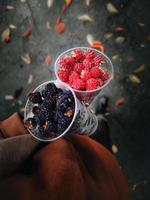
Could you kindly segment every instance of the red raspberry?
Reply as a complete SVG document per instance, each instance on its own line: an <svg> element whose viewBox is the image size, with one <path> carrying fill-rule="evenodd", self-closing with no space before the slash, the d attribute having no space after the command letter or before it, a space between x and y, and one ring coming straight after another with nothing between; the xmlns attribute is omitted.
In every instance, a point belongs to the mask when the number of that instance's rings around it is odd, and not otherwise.
<svg viewBox="0 0 150 200"><path fill-rule="evenodd" d="M76 79L75 79L72 84L72 87L75 89L80 90L84 90L85 89L85 85L86 85L84 80L83 80L80 78Z"/></svg>
<svg viewBox="0 0 150 200"><path fill-rule="evenodd" d="M81 78L86 81L91 78L92 78L91 72L90 71L85 69L85 71L84 69L81 73Z"/></svg>
<svg viewBox="0 0 150 200"><path fill-rule="evenodd" d="M88 80L87 79L86 86L86 90L92 90L96 89L99 85L99 81L96 79L92 78Z"/></svg>
<svg viewBox="0 0 150 200"><path fill-rule="evenodd" d="M90 60L88 59L84 59L83 62L83 64L86 69L88 69L92 68L94 63Z"/></svg>
<svg viewBox="0 0 150 200"><path fill-rule="evenodd" d="M62 81L67 82L69 77L69 75L68 71L58 70L57 74L58 74L59 77Z"/></svg>
<svg viewBox="0 0 150 200"><path fill-rule="evenodd" d="M98 82L98 86L102 86L104 84L103 80L99 78L100 79L97 79Z"/></svg>
<svg viewBox="0 0 150 200"><path fill-rule="evenodd" d="M85 54L85 58L91 60L93 60L95 56L95 52L93 50L89 49Z"/></svg>
<svg viewBox="0 0 150 200"><path fill-rule="evenodd" d="M69 77L69 83L71 86L74 81L75 80L80 78L78 73L77 73L74 71L72 71L71 75Z"/></svg>
<svg viewBox="0 0 150 200"><path fill-rule="evenodd" d="M91 74L93 78L98 78L103 74L99 67L96 66L91 69Z"/></svg>
<svg viewBox="0 0 150 200"><path fill-rule="evenodd" d="M81 61L82 61L85 57L84 53L80 50L79 49L75 49L73 52L73 56L76 60Z"/></svg>
<svg viewBox="0 0 150 200"><path fill-rule="evenodd" d="M102 55L98 55L94 58L94 62L96 66L99 66L102 62L104 59Z"/></svg>
<svg viewBox="0 0 150 200"><path fill-rule="evenodd" d="M69 56L65 58L66 63L72 67L73 67L76 61L75 60L72 56Z"/></svg>
<svg viewBox="0 0 150 200"><path fill-rule="evenodd" d="M79 63L76 63L74 66L74 71L80 74L81 72L84 68L83 64Z"/></svg>
<svg viewBox="0 0 150 200"><path fill-rule="evenodd" d="M102 80L105 81L109 79L109 74L106 70L102 70L103 72L102 76L101 77Z"/></svg>

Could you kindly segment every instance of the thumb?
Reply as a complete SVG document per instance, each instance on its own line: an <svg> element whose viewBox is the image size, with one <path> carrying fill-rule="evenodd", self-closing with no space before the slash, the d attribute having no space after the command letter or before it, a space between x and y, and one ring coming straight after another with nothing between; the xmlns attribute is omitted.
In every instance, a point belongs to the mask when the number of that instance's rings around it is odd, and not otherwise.
<svg viewBox="0 0 150 200"><path fill-rule="evenodd" d="M24 134L26 135L22 135L9 138L0 140L0 178L9 174L18 168L18 166L22 164L24 160L30 156L36 148L40 142L36 140L29 134Z"/></svg>

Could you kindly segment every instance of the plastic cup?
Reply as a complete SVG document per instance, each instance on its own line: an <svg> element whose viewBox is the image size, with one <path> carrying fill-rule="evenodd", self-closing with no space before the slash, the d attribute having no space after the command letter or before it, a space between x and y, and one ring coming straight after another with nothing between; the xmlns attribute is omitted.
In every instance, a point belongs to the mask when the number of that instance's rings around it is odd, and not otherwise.
<svg viewBox="0 0 150 200"><path fill-rule="evenodd" d="M96 89L88 91L78 90L73 88L73 89L77 96L80 101L87 105L89 105L99 93L102 89L106 87L112 79L114 74L113 65L110 59L103 53L98 50L92 48L86 47L76 47L67 50L61 53L58 57L55 63L55 74L57 78L61 83L62 81L59 77L57 73L58 70L60 66L59 65L59 60L63 57L65 57L70 56L73 50L78 49L84 51L86 51L90 49L94 51L96 55L100 55L103 56L104 59L103 68L105 71L106 69L109 74L109 79L105 82L103 86L99 87Z"/></svg>
<svg viewBox="0 0 150 200"><path fill-rule="evenodd" d="M86 108L84 104L83 104L77 99L75 94L71 87L64 83L63 83L56 80L52 81L49 81L45 82L37 87L33 92L41 92L45 87L48 83L54 83L57 87L62 89L69 90L72 92L74 98L75 106L74 114L72 120L70 124L65 131L55 137L50 137L52 136L47 137L43 135L39 134L38 130L38 126L34 129L28 129L29 133L38 140L42 141L47 142L53 141L60 138L65 135L67 135L73 133L77 133L86 135L90 135L94 133L96 130L98 125L98 121L96 117L92 111L88 108ZM31 117L33 117L32 109L35 104L34 104L28 99L25 106L24 119L25 120Z"/></svg>

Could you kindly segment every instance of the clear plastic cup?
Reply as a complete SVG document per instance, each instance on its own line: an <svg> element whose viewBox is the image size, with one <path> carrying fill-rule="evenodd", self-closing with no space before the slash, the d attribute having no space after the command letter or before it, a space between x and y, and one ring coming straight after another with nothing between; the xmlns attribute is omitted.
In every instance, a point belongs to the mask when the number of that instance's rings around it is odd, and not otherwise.
<svg viewBox="0 0 150 200"><path fill-rule="evenodd" d="M52 81L49 81L45 82L37 87L33 92L41 92L45 87L48 83L53 83L59 88L71 91L73 95L75 103L75 108L74 115L70 124L65 131L61 134L55 137L47 137L43 135L39 134L37 126L35 129L28 129L29 133L38 140L46 142L54 141L54 140L58 139L67 134L77 133L86 135L90 135L94 133L96 130L98 125L98 121L97 118L92 111L88 108L86 108L84 104L83 104L77 99L75 94L71 87L64 83L63 83L56 80ZM25 120L31 117L33 117L32 109L35 104L34 104L28 99L25 106L24 119Z"/></svg>
<svg viewBox="0 0 150 200"><path fill-rule="evenodd" d="M111 61L105 54L96 49L91 48L87 47L76 47L67 50L61 53L58 57L55 63L55 74L57 78L61 83L62 81L59 77L57 73L58 70L60 66L59 65L59 60L63 57L70 56L73 50L78 49L84 51L86 51L90 49L94 51L96 55L100 55L103 56L104 59L103 68L105 71L106 69L109 74L109 79L105 82L103 86L96 88L98 89L88 91L78 90L73 88L77 96L80 101L87 105L89 105L99 93L102 89L106 87L113 78L114 71L112 62Z"/></svg>

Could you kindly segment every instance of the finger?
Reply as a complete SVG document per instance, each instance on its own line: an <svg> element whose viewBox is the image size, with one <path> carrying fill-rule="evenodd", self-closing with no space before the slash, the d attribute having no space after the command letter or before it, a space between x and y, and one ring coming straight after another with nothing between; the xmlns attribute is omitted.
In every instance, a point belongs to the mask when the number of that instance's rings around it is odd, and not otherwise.
<svg viewBox="0 0 150 200"><path fill-rule="evenodd" d="M36 148L38 146L39 142L33 138L30 134L25 134L27 135L16 136L14 137L1 140L0 141L0 177L2 177L17 169L19 165L23 163L23 161L31 155Z"/></svg>

